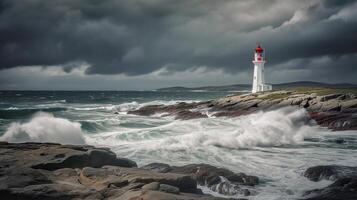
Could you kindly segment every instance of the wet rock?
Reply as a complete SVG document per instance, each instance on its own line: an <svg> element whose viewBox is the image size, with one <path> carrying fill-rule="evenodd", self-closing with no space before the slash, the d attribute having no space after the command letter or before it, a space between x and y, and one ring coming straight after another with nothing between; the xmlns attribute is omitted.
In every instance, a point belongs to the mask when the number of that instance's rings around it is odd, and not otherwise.
<svg viewBox="0 0 357 200"><path fill-rule="evenodd" d="M254 176L250 176L243 173L235 173L229 170L222 168L215 167L207 164L195 164L180 166L174 166L168 167L166 164L154 163L141 167L147 169L155 171L162 169L164 166L165 172L181 174L188 174L192 176L196 180L198 184L206 186L212 190L225 195L234 195L238 194L247 196L252 193L247 189L241 187L243 186L251 186L258 185L259 181L258 177Z"/></svg>
<svg viewBox="0 0 357 200"><path fill-rule="evenodd" d="M201 113L197 111L195 112L187 110L181 110L183 111L176 112L175 115L175 119L186 120L190 119L203 118L207 118L207 115Z"/></svg>
<svg viewBox="0 0 357 200"><path fill-rule="evenodd" d="M357 177L357 167L342 166L334 165L328 165L324 166L316 166L308 168L304 173L304 176L308 178L309 180L314 181L319 181L324 179L327 180L335 180L340 178L351 177Z"/></svg>
<svg viewBox="0 0 357 200"><path fill-rule="evenodd" d="M172 105L153 105L145 106L133 111L128 112L132 114L143 115L151 115L157 113L166 113L173 116L177 119L186 120L198 118L206 118L207 115L201 113L210 112L213 117L237 117L250 114L259 111L263 111L277 109L287 106L294 106L304 108L312 115L316 115L313 113L325 113L326 115L319 115L313 118L319 125L327 127L333 130L357 130L357 100L355 94L345 93L338 93L320 96L316 93L309 94L304 92L294 91L273 91L260 93L239 95L232 95L211 101L188 103L183 102Z"/></svg>
<svg viewBox="0 0 357 200"><path fill-rule="evenodd" d="M128 111L128 114L132 114L145 116L149 116L154 114L158 112L160 112L160 111L163 106L164 105L147 105L149 106L145 106L140 108L136 110Z"/></svg>
<svg viewBox="0 0 357 200"><path fill-rule="evenodd" d="M254 176L250 176L243 173L235 173L231 171L224 168L220 168L216 167L206 164L190 164L192 165L187 165L179 167L173 167L173 171L169 171L174 173L193 174L196 178L198 182L198 183L203 185L206 184L209 186L219 183L221 181L220 176L224 177L230 181L241 185L245 185L252 186L256 185L260 182L259 181L258 177Z"/></svg>
<svg viewBox="0 0 357 200"><path fill-rule="evenodd" d="M304 196L304 200L356 200L357 198L357 178L340 178L332 184L322 189L318 189L312 190L305 192Z"/></svg>

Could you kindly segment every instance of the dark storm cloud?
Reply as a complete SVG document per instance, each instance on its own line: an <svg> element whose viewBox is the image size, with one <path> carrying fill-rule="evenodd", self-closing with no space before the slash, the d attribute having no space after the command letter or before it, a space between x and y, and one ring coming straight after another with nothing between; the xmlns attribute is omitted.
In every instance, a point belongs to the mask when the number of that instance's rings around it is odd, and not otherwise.
<svg viewBox="0 0 357 200"><path fill-rule="evenodd" d="M325 63L331 76L341 63L356 68L355 58L339 63L337 58L347 55L354 55L357 51L357 22L353 7L357 9L356 1L344 1L330 0L326 1L250 0L225 0L221 1L207 0L132 0L128 1L112 0L1 0L0 5L0 68L7 68L38 65L43 66L59 65L68 73L80 63L87 63L91 66L87 70L87 74L120 74L135 75L146 74L164 67L171 71L179 71L204 66L208 68L221 68L228 72L242 72L251 68L252 47L260 41L267 50L269 65L274 66L296 59L301 60L294 65L287 65L288 68L312 68L311 64L303 65L304 61L323 56L330 57L331 62Z"/></svg>

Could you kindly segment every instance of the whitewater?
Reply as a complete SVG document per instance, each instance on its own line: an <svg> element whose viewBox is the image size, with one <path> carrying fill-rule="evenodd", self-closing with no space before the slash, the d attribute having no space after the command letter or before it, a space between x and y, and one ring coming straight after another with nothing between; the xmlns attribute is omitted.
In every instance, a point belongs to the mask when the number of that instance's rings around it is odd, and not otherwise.
<svg viewBox="0 0 357 200"><path fill-rule="evenodd" d="M266 199L295 199L300 197L304 191L327 186L331 181L312 182L301 175L309 167L319 165L341 165L354 166L356 162L355 157L357 150L357 131L332 132L309 121L305 109L289 107L232 118L219 118L211 117L202 119L184 120L176 120L171 116L163 114L151 116L139 116L127 114L129 110L152 104L173 104L181 101L190 102L212 99L229 94L221 92L154 92L1 92L0 113L0 140L12 142L55 142L65 144L87 144L102 147L108 147L119 156L134 160L140 166L154 162L160 162L172 165L181 165L195 163L205 163L260 177L260 185L251 188L247 186L254 194L247 199L257 200ZM204 187L200 186L205 192L220 196Z"/></svg>

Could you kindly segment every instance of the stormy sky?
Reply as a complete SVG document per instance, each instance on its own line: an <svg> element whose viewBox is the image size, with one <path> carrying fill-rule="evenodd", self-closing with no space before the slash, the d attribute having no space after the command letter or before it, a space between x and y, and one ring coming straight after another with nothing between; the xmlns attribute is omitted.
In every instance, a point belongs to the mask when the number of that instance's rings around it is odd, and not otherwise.
<svg viewBox="0 0 357 200"><path fill-rule="evenodd" d="M335 83L348 82L357 84L357 0L347 0L49 0L0 0L0 89L51 89L76 90L87 89L102 90L142 90L181 85L186 86L221 85L251 82L253 69L251 61L253 48L259 43L265 48L267 57L266 70L266 82L275 83L308 80Z"/></svg>

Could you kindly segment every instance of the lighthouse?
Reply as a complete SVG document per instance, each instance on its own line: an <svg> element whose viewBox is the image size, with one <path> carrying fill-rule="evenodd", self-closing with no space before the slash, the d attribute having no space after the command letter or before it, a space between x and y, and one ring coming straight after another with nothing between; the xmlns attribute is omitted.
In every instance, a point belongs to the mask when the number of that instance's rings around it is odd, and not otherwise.
<svg viewBox="0 0 357 200"><path fill-rule="evenodd" d="M266 61L265 62L264 52L263 48L259 45L255 48L253 61L254 66L253 85L252 89L252 93L260 92L265 91L272 90L272 85L265 84L264 71L264 65Z"/></svg>

